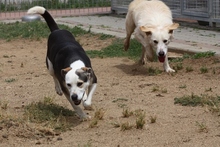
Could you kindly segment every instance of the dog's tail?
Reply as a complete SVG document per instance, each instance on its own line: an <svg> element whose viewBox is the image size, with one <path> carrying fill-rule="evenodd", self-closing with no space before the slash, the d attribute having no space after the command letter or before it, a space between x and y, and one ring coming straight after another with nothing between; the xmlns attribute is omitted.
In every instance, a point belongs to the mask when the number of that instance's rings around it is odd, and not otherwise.
<svg viewBox="0 0 220 147"><path fill-rule="evenodd" d="M51 32L55 31L53 30L57 30L59 29L57 24L54 20L52 16L50 14L44 7L39 6L35 6L31 8L30 8L27 13L28 14L39 14L44 18L47 23L48 27L49 27Z"/></svg>

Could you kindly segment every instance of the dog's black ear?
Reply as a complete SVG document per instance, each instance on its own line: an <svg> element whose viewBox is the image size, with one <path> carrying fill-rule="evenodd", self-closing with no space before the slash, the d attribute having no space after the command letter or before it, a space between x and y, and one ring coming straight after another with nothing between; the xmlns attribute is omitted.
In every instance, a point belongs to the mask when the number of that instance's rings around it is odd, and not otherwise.
<svg viewBox="0 0 220 147"><path fill-rule="evenodd" d="M66 77L65 76L67 73L68 72L72 69L71 67L67 67L67 68L61 70L61 73L62 77Z"/></svg>

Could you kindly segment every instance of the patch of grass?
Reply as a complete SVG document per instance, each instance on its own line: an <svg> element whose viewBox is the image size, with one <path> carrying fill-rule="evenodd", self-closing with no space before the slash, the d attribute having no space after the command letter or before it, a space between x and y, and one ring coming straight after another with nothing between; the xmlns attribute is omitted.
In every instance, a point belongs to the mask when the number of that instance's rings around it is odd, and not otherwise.
<svg viewBox="0 0 220 147"><path fill-rule="evenodd" d="M97 127L98 123L98 119L92 119L89 125L89 128L92 128Z"/></svg>
<svg viewBox="0 0 220 147"><path fill-rule="evenodd" d="M200 71L202 74L207 73L208 73L208 68L204 66L203 65L200 69Z"/></svg>
<svg viewBox="0 0 220 147"><path fill-rule="evenodd" d="M114 127L115 128L119 128L121 126L119 122L114 122L112 123L111 123Z"/></svg>
<svg viewBox="0 0 220 147"><path fill-rule="evenodd" d="M190 66L187 66L186 69L187 74L188 72L192 72L193 70L194 69Z"/></svg>
<svg viewBox="0 0 220 147"><path fill-rule="evenodd" d="M126 98L118 98L116 99L115 99L112 101L113 103L122 101L126 101L125 102L129 100Z"/></svg>
<svg viewBox="0 0 220 147"><path fill-rule="evenodd" d="M216 69L214 67L212 70L213 75L214 74L216 74Z"/></svg>
<svg viewBox="0 0 220 147"><path fill-rule="evenodd" d="M179 70L182 70L183 68L183 67L182 63L178 63L172 68L177 71Z"/></svg>
<svg viewBox="0 0 220 147"><path fill-rule="evenodd" d="M55 130L61 131L65 131L69 129L71 127L71 123L67 121L68 117L74 116L75 114L76 113L71 110L67 109L63 107L53 103L52 99L48 97L46 97L45 96L44 101L36 102L34 102L26 106L25 105L25 109L24 118L25 118L31 122L38 123L44 123L46 127L47 126Z"/></svg>
<svg viewBox="0 0 220 147"><path fill-rule="evenodd" d="M15 82L17 80L13 78L8 78L10 79L5 79L5 82L10 83Z"/></svg>
<svg viewBox="0 0 220 147"><path fill-rule="evenodd" d="M82 145L82 146L79 144L78 143L78 147L92 147L92 143L91 140L88 140L87 143Z"/></svg>
<svg viewBox="0 0 220 147"><path fill-rule="evenodd" d="M206 124L204 123L199 123L197 120L196 122L196 126L198 126L199 132L201 132L208 133L208 129Z"/></svg>
<svg viewBox="0 0 220 147"><path fill-rule="evenodd" d="M103 108L99 108L101 109L96 109L94 116L89 125L89 128L93 128L98 126L98 121L103 119L105 112Z"/></svg>
<svg viewBox="0 0 220 147"><path fill-rule="evenodd" d="M149 67L147 70L148 75L153 76L157 75L162 73L162 71L157 68Z"/></svg>
<svg viewBox="0 0 220 147"><path fill-rule="evenodd" d="M3 58L9 58L9 56L7 55L3 55Z"/></svg>
<svg viewBox="0 0 220 147"><path fill-rule="evenodd" d="M160 87L156 85L156 87L155 85L152 89L152 92L155 92L161 90L158 88Z"/></svg>
<svg viewBox="0 0 220 147"><path fill-rule="evenodd" d="M188 58L194 59L207 58L211 57L215 55L215 52L209 51L205 52L202 52L191 55L187 54L184 54L182 58L176 58L171 60L171 62L181 62L185 59L190 59Z"/></svg>
<svg viewBox="0 0 220 147"><path fill-rule="evenodd" d="M127 108L124 108L122 114L124 118L127 118L133 115L133 112Z"/></svg>
<svg viewBox="0 0 220 147"><path fill-rule="evenodd" d="M155 116L150 116L150 123L156 123L156 121L157 117Z"/></svg>
<svg viewBox="0 0 220 147"><path fill-rule="evenodd" d="M135 116L136 120L135 118L135 126L134 124L127 121L123 123L117 122L112 123L112 126L113 124L114 128L119 128L120 126L121 130L122 131L129 130L133 128L139 129L143 129L146 122L145 123L145 119L146 115L144 111L140 109L134 110L136 111L131 111L128 109L123 109L122 115L123 119L126 119L131 116ZM132 118L133 120L133 117Z"/></svg>
<svg viewBox="0 0 220 147"><path fill-rule="evenodd" d="M167 89L165 88L163 89L161 89L162 94L163 93L167 93Z"/></svg>
<svg viewBox="0 0 220 147"><path fill-rule="evenodd" d="M86 51L88 55L92 58L99 57L99 58L112 57L129 57L129 58L137 60L140 57L141 53L141 44L134 39L131 39L130 43L130 47L128 51L124 51L123 46L123 39L118 39L118 38L114 40L112 44L105 48L99 51L95 50Z"/></svg>
<svg viewBox="0 0 220 147"><path fill-rule="evenodd" d="M216 105L218 106L220 102L220 96L216 96L202 95L201 96L195 95L193 93L190 95L186 95L182 97L176 98L174 98L174 104L179 104L183 106L200 106L198 105L202 106L207 105L212 106L212 107Z"/></svg>
<svg viewBox="0 0 220 147"><path fill-rule="evenodd" d="M126 123L123 123L120 125L121 129L121 131L129 130L132 129L133 126L128 122L124 122Z"/></svg>
<svg viewBox="0 0 220 147"><path fill-rule="evenodd" d="M15 39L26 38L39 40L41 38L46 38L49 36L50 32L50 31L46 23L41 21L36 21L32 22L28 22L24 23L25 22L7 23L0 23L0 39L4 39L9 41L13 39ZM64 29L68 30L76 36L84 34L88 33L87 32L79 27L76 26L76 27L71 28L67 26L63 25L59 25L60 29Z"/></svg>
<svg viewBox="0 0 220 147"><path fill-rule="evenodd" d="M153 87L151 91L153 92L157 92L160 91L162 93L167 93L167 89L165 88L161 88L157 85L153 86Z"/></svg>
<svg viewBox="0 0 220 147"><path fill-rule="evenodd" d="M104 116L105 112L106 111L102 108L98 109L95 111L94 119L95 118L99 120L102 120Z"/></svg>
<svg viewBox="0 0 220 147"><path fill-rule="evenodd" d="M125 98L118 98L116 99L115 99L111 102L119 104L118 105L118 107L122 108L126 107L126 104L123 102L127 102L129 100Z"/></svg>
<svg viewBox="0 0 220 147"><path fill-rule="evenodd" d="M187 59L191 57L191 55L187 54L183 54L182 58L175 58L169 61L174 62L181 62L185 59Z"/></svg>
<svg viewBox="0 0 220 147"><path fill-rule="evenodd" d="M211 87L207 89L205 89L205 92L212 92L212 88Z"/></svg>
<svg viewBox="0 0 220 147"><path fill-rule="evenodd" d="M183 88L182 89L187 87L185 84L184 85L180 85L179 88Z"/></svg>
<svg viewBox="0 0 220 147"><path fill-rule="evenodd" d="M0 108L3 110L7 110L9 103L5 101L0 101Z"/></svg>
<svg viewBox="0 0 220 147"><path fill-rule="evenodd" d="M205 52L197 53L191 56L193 57L191 58L196 59L203 58L207 58L211 57L215 55L215 52L209 51Z"/></svg>
<svg viewBox="0 0 220 147"><path fill-rule="evenodd" d="M136 128L139 129L143 129L144 126L146 122L145 123L145 119L146 115L144 111L139 111L141 110L137 111L136 112Z"/></svg>
<svg viewBox="0 0 220 147"><path fill-rule="evenodd" d="M105 40L111 38L116 38L114 36L106 34L101 33L100 37L98 38L101 40Z"/></svg>

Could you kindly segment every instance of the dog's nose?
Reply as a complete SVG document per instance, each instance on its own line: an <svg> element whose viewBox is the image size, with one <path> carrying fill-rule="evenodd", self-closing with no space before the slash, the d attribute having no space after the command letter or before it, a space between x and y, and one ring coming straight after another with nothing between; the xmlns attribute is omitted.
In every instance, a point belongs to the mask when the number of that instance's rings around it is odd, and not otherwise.
<svg viewBox="0 0 220 147"><path fill-rule="evenodd" d="M164 56L164 51L161 51L157 54L161 57Z"/></svg>
<svg viewBox="0 0 220 147"><path fill-rule="evenodd" d="M76 101L78 97L77 94L72 94L71 97L72 101Z"/></svg>

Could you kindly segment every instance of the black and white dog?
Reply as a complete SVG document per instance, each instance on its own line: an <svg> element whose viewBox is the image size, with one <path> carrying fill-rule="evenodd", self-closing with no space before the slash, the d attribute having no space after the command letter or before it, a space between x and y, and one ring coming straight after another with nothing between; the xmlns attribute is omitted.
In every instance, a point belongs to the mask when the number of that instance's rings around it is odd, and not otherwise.
<svg viewBox="0 0 220 147"><path fill-rule="evenodd" d="M47 67L51 76L53 77L57 94L61 95L64 94L71 104L74 109L81 119L86 119L90 117L86 115L78 105L83 101L83 105L85 109L90 109L91 105L92 97L96 88L97 84L97 79L92 69L90 60L81 46L75 39L73 35L69 31L65 30L60 30L52 17L44 7L36 6L29 9L27 13L30 14L40 14L46 21L50 29L51 33L48 39L48 48L47 52L46 61ZM88 97L86 91L88 88Z"/></svg>

